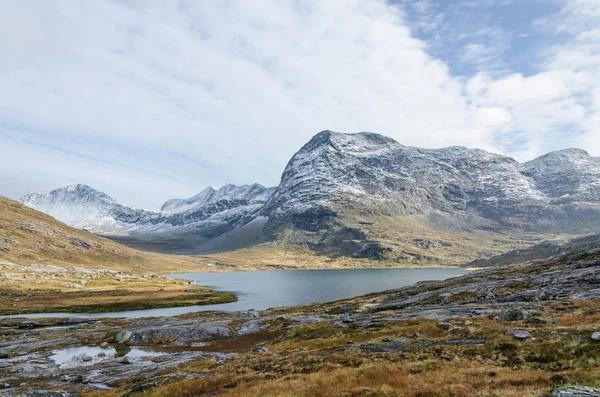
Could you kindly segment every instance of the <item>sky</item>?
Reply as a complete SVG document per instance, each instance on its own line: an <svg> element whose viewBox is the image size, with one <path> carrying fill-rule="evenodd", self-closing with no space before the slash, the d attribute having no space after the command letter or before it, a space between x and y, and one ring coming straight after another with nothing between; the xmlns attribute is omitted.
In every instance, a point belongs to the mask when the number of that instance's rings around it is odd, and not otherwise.
<svg viewBox="0 0 600 397"><path fill-rule="evenodd" d="M42 191L83 182L126 204L156 210L166 199L190 197L210 185L259 183L275 187L289 158L317 132L327 129L342 132L372 131L389 136L406 145L433 148L455 145L481 148L526 161L553 150L576 146L600 157L600 0L263 0L145 1L9 0L0 2L0 195L17 198L30 191Z"/></svg>

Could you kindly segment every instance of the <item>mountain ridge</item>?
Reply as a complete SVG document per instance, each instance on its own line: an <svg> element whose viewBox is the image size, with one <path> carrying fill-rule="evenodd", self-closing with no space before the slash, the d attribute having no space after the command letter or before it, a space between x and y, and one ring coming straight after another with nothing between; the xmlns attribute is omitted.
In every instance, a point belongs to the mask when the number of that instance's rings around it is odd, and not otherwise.
<svg viewBox="0 0 600 397"><path fill-rule="evenodd" d="M370 255L375 259L389 258L390 252L403 251L404 246L385 235L398 233L397 227L423 234L423 230L472 234L568 232L578 234L597 231L600 218L600 159L580 149L566 149L552 152L522 164L510 157L481 150L455 146L439 149L425 149L402 145L393 139L379 134L366 132L346 134L325 130L315 135L288 161L277 188L266 188L257 184L238 186L226 185L219 189L209 187L191 198L168 200L158 212L138 210L111 204L117 213L111 213L121 229L135 238L192 238L190 250L200 252L219 236L221 248L225 237L256 219L265 219L263 229L251 228L252 237L234 233L238 240L256 243L282 242L331 253L333 248L341 247L337 254ZM43 211L42 194L30 194L23 201Z"/></svg>

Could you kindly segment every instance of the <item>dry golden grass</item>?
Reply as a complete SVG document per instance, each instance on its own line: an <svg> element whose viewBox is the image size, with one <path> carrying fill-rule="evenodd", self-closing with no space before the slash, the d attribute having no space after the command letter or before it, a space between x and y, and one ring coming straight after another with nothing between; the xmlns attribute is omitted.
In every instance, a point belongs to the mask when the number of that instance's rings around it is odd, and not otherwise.
<svg viewBox="0 0 600 397"><path fill-rule="evenodd" d="M525 321L499 322L487 317L451 320L444 322L424 319L397 321L366 328L338 327L328 324L312 324L285 331L286 323L271 324L284 335L272 334L267 344L270 353L257 353L246 346L238 351L237 358L219 366L208 360L187 363L177 371L200 374L203 378L177 380L170 378L165 384L138 394L144 397L244 396L253 397L280 396L292 397L383 396L439 397L476 396L487 397L506 396L510 397L545 396L557 385L578 383L596 387L600 384L600 345L590 339L590 335L600 321L600 302L576 301L571 304L543 308L541 315L557 319L555 324L530 324ZM356 348L363 343L377 344L385 337L397 338L402 336L408 339L403 350L398 352L377 352ZM486 338L484 345L444 345L435 343L462 338ZM508 328L527 329L533 337L526 341L517 341L505 335ZM85 396L120 396L127 392L134 382L119 389ZM257 346L264 344L265 339L255 339ZM417 331L422 335L417 339L411 336Z"/></svg>

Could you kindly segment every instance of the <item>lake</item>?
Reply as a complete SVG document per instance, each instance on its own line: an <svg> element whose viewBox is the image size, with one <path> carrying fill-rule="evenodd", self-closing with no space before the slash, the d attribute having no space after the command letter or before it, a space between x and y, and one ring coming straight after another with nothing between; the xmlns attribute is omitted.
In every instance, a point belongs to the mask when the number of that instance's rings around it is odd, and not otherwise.
<svg viewBox="0 0 600 397"><path fill-rule="evenodd" d="M192 280L198 285L210 287L218 291L234 293L239 298L237 302L213 305L179 307L106 313L48 313L17 315L11 317L95 317L130 317L135 318L161 316L172 316L186 313L211 310L232 311L239 311L252 309L263 310L274 307L289 306L332 301L398 288L426 280L441 280L467 273L465 269L453 268L417 269L393 268L395 269L363 269L329 270L239 272L217 273L193 273L169 275L174 277Z"/></svg>

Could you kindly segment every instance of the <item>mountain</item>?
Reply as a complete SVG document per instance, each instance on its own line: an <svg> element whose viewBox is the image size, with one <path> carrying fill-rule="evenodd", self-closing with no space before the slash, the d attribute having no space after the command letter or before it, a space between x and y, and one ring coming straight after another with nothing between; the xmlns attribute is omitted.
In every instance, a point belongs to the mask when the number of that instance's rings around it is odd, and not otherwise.
<svg viewBox="0 0 600 397"><path fill-rule="evenodd" d="M266 188L258 184L239 186L229 184L220 188L208 187L198 194L188 199L175 199L169 200L162 205L161 211L174 213L175 212L185 212L195 208L206 207L221 202L226 201L232 203L232 207L243 202L246 205L260 205L267 201L273 192L275 188Z"/></svg>
<svg viewBox="0 0 600 397"><path fill-rule="evenodd" d="M23 204L48 214L72 226L99 234L127 234L127 225L137 225L146 224L161 215L147 211L133 209L120 204L104 193L96 190L86 185L78 184L54 190L46 194L38 193L30 193L19 199Z"/></svg>
<svg viewBox="0 0 600 397"><path fill-rule="evenodd" d="M141 211L121 206L102 194L77 194L74 198L60 189L47 195L29 195L22 201L81 227L84 220L94 219L96 231L110 223L117 234L123 231L137 239L177 238L184 239L194 236L187 247L195 252L220 251L268 242L302 246L330 256L348 256L421 263L440 261L451 263L476 259L540 241L555 233L585 234L600 231L600 160L579 149L570 149L553 152L523 164L509 157L480 150L461 147L427 149L405 146L388 137L373 133L344 134L331 131L322 131L316 135L293 156L285 168L278 188L267 189L259 185L241 186L226 185L220 189L208 188L190 199L166 201L160 212ZM88 203L101 203L106 210L84 210ZM78 192L80 188L67 188Z"/></svg>
<svg viewBox="0 0 600 397"><path fill-rule="evenodd" d="M522 165L510 157L462 147L452 147L436 150L406 147L389 138L374 133L344 134L325 131L318 134L292 157L283 174L280 185L260 213L265 216L288 219L294 222L297 216L302 227L319 228L318 224L310 225L311 216L306 215L315 211L322 214L314 219L321 223L328 215L331 204L360 207L369 214L379 213L383 215L425 215L433 228L440 228L439 216L451 220L455 223L446 227L461 229L460 220L466 217L477 225L518 226L534 229L551 226L561 227L580 223L575 203L586 204L598 217L600 198L600 159L589 156L586 152L574 149L554 152Z"/></svg>
<svg viewBox="0 0 600 397"><path fill-rule="evenodd" d="M48 214L72 226L103 235L123 239L127 243L135 240L156 242L157 241L182 240L181 246L186 247L194 246L242 225L251 220L274 191L257 184L246 186L225 185L220 190L210 187L190 199L175 199L167 201L158 212L131 208L119 203L104 193L82 184L78 184L54 190L47 194L31 193L20 199L22 203ZM174 247L165 251L176 250L180 247Z"/></svg>

